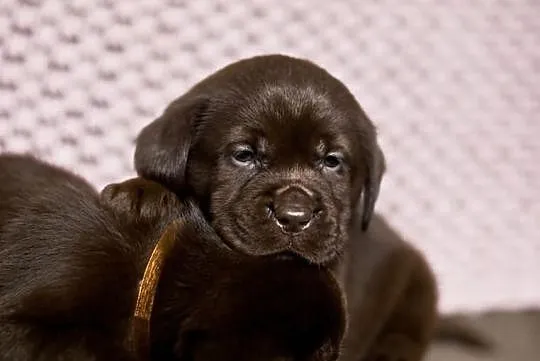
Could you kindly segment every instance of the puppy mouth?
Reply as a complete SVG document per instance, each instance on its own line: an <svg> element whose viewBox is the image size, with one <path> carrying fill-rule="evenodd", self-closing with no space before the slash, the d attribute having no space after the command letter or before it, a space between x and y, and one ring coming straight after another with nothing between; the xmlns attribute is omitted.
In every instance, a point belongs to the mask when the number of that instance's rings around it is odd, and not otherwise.
<svg viewBox="0 0 540 361"><path fill-rule="evenodd" d="M310 252L304 251L294 245L295 238L299 236L288 233L288 240L278 247L256 254L250 253L245 247L245 243L244 239L250 239L249 233L239 222L235 221L236 230L234 231L235 237L232 241L227 240L229 246L242 253L247 253L265 260L273 260L291 262L300 262L311 265L323 265L337 257L339 257L342 251L340 248L331 248L321 254L314 255ZM334 238L337 236L328 234L326 238Z"/></svg>
<svg viewBox="0 0 540 361"><path fill-rule="evenodd" d="M314 210L313 216L303 230L291 229L283 229L276 221L272 214L271 209L261 207L258 214L249 211L249 207L234 206L228 211L214 212L218 215L212 219L212 225L226 246L236 252L247 256L251 256L263 259L286 261L298 261L315 265L324 265L331 261L340 251L340 234L337 219L330 217L327 211Z"/></svg>

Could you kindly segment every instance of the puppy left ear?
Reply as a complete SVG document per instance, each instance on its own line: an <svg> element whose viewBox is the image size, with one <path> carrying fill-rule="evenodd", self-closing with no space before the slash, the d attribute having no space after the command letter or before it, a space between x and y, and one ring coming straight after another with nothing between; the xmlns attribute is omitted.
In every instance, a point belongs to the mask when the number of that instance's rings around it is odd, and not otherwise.
<svg viewBox="0 0 540 361"><path fill-rule="evenodd" d="M364 186L363 201L363 206L361 226L363 232L367 230L372 217L373 216L375 204L378 197L381 183L383 175L386 169L386 163L384 155L378 143L375 143L374 150L372 153L368 168L368 172Z"/></svg>
<svg viewBox="0 0 540 361"><path fill-rule="evenodd" d="M174 192L179 194L186 189L185 175L189 153L193 140L194 127L204 111L207 104L207 100L196 97L184 95L173 102L168 106L162 115L144 128L137 137L134 161L136 170L139 176L158 182Z"/></svg>

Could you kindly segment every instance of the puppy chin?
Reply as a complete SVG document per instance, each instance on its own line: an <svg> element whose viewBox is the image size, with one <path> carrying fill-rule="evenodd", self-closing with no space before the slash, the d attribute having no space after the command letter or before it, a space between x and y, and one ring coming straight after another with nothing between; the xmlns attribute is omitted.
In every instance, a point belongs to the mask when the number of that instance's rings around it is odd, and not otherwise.
<svg viewBox="0 0 540 361"><path fill-rule="evenodd" d="M275 259L279 261L288 262L304 262L311 265L324 266L331 264L332 262L341 257L341 250L335 249L330 250L324 255L319 254L315 255L306 254L305 252L301 253L296 252L291 250L287 250L283 252L276 253L265 257Z"/></svg>

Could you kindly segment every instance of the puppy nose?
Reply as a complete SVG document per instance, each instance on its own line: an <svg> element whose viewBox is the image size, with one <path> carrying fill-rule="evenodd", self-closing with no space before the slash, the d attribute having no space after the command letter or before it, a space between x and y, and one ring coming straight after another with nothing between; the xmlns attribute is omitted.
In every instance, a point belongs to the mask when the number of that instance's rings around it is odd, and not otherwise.
<svg viewBox="0 0 540 361"><path fill-rule="evenodd" d="M316 205L311 195L301 188L297 187L290 187L278 190L274 198L273 207L273 215L277 224L287 233L298 233L308 228L314 215Z"/></svg>

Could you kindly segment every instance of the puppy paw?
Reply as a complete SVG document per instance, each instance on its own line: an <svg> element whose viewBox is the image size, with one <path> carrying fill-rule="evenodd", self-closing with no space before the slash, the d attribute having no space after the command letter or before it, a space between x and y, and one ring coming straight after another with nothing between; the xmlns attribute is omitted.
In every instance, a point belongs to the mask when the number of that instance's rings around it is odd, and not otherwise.
<svg viewBox="0 0 540 361"><path fill-rule="evenodd" d="M362 361L420 361L422 357L424 347L413 341L409 338L403 335L397 334L392 334L386 336L379 340L369 352L367 357L363 358Z"/></svg>
<svg viewBox="0 0 540 361"><path fill-rule="evenodd" d="M124 182L111 184L107 185L100 193L100 201L103 205L112 210L115 215L126 218L131 221L143 220L150 221L158 219L167 219L178 213L181 206L181 202L176 195L158 183L141 178L134 178Z"/></svg>

